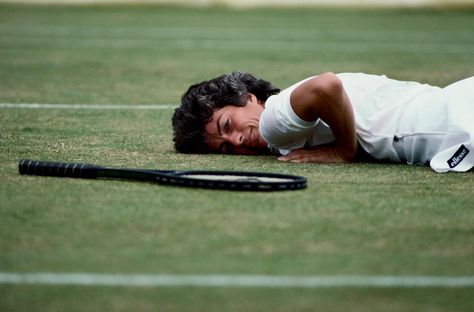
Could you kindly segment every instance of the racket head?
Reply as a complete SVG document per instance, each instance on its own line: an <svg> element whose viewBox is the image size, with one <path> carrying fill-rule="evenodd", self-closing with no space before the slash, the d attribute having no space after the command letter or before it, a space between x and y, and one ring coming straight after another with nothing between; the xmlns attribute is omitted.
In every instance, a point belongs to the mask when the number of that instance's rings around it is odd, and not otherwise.
<svg viewBox="0 0 474 312"><path fill-rule="evenodd" d="M303 189L307 187L307 179L301 176L285 174L261 172L241 171L198 170L182 170L178 171L162 171L157 174L157 182L162 184L177 185L191 187L238 191L271 191L294 190Z"/></svg>

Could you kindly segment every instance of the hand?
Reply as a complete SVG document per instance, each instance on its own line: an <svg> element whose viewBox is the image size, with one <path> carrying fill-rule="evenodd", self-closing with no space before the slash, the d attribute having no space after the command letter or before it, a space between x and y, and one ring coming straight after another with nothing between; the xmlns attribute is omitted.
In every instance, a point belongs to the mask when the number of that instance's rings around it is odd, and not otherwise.
<svg viewBox="0 0 474 312"><path fill-rule="evenodd" d="M347 162L340 154L337 149L337 147L331 146L316 146L318 147L304 148L295 150L284 156L279 157L278 160L282 161L286 161L298 163L342 163Z"/></svg>

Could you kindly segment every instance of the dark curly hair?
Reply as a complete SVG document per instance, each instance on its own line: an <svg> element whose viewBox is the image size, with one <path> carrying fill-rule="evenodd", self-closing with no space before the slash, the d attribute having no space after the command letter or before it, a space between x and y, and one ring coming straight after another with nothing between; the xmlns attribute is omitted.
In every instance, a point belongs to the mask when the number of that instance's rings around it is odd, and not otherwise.
<svg viewBox="0 0 474 312"><path fill-rule="evenodd" d="M279 93L281 90L273 86L270 82L257 78L250 74L236 71L231 73L222 75L213 79L195 84L189 87L181 99L181 106L176 109L172 118L172 123L174 131L174 137L173 139L176 151L183 153L209 153L205 139L205 132L204 127L211 120L213 112L227 105L242 106L246 105L249 93L253 94L263 103L272 95Z"/></svg>

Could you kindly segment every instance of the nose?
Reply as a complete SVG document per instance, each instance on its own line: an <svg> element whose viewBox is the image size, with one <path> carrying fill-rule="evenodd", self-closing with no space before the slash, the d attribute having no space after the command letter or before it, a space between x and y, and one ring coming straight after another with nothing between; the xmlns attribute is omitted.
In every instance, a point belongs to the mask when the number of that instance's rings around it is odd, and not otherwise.
<svg viewBox="0 0 474 312"><path fill-rule="evenodd" d="M241 132L240 132L235 131L228 135L228 141L234 146L241 146L243 143L243 136Z"/></svg>

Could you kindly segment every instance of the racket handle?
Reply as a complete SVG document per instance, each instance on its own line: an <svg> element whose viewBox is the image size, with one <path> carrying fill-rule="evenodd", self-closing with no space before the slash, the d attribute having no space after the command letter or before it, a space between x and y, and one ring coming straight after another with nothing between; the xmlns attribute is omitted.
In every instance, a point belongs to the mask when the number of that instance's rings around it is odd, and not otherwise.
<svg viewBox="0 0 474 312"><path fill-rule="evenodd" d="M22 159L19 164L19 173L22 174L44 176L66 177L81 178L90 178L92 179L97 177L97 169L100 169L100 167L93 165L87 164L73 163L51 162L30 160L28 159Z"/></svg>

